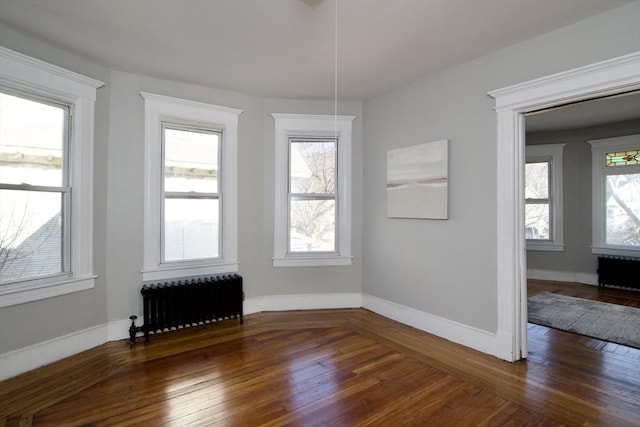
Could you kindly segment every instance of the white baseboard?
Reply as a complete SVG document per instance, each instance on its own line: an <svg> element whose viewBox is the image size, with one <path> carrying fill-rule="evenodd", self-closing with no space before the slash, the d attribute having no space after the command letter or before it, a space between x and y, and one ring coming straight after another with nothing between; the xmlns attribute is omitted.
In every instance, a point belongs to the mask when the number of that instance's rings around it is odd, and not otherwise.
<svg viewBox="0 0 640 427"><path fill-rule="evenodd" d="M337 293L333 294L313 294L279 295L250 298L244 301L244 315L267 311L309 310L322 309L357 308L362 307L399 322L488 354L499 357L496 335L392 302L361 293ZM128 319L122 319L70 334L0 355L0 381L7 379L108 342L128 338L128 330L132 321Z"/></svg>
<svg viewBox="0 0 640 427"><path fill-rule="evenodd" d="M498 341L496 335L491 333L440 317L432 315L422 311L365 294L362 295L363 307L383 316L432 334L448 340L497 357L501 357L498 353Z"/></svg>
<svg viewBox="0 0 640 427"><path fill-rule="evenodd" d="M0 381L16 376L20 374L62 359L100 345L107 341L107 330L106 325L99 325L94 327L49 340L0 355Z"/></svg>
<svg viewBox="0 0 640 427"><path fill-rule="evenodd" d="M597 274L580 272L560 271L547 270L531 269L527 269L527 278L530 279L550 281L559 281L564 282L579 283L598 286L598 278Z"/></svg>

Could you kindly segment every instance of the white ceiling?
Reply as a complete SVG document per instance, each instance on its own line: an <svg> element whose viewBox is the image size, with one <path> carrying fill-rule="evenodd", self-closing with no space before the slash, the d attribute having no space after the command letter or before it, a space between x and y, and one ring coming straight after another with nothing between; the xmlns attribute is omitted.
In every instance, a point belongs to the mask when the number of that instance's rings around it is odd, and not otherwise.
<svg viewBox="0 0 640 427"><path fill-rule="evenodd" d="M17 30L101 63L111 68L162 78L233 90L264 97L319 99L334 99L334 85L336 0L0 0L0 22ZM338 0L338 92L341 99L363 100L396 88L424 76L470 60L501 48L619 6L631 0Z"/></svg>

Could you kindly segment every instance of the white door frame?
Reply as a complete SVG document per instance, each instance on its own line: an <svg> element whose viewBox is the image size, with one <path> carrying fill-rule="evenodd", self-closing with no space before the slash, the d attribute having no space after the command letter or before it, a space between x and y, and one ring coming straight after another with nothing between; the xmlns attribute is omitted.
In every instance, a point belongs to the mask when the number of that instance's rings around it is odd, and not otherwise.
<svg viewBox="0 0 640 427"><path fill-rule="evenodd" d="M640 51L631 54L489 92L494 99L497 117L497 243L498 326L496 355L504 360L515 361L527 357L527 320L526 245L524 225L524 185L525 139L524 113L579 101L640 89Z"/></svg>

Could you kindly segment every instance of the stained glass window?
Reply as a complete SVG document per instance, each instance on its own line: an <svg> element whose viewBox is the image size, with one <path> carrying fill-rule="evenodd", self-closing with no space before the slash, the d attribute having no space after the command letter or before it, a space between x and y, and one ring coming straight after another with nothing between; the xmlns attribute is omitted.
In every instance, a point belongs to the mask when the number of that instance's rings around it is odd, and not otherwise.
<svg viewBox="0 0 640 427"><path fill-rule="evenodd" d="M610 152L605 155L606 167L624 166L629 165L635 165L640 164L640 150L630 150L628 151L624 151Z"/></svg>

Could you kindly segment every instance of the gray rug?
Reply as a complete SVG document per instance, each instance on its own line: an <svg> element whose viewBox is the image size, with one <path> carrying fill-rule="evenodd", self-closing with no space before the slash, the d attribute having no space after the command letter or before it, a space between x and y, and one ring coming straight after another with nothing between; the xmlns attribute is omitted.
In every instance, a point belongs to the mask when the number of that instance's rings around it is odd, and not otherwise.
<svg viewBox="0 0 640 427"><path fill-rule="evenodd" d="M640 348L640 308L623 306L544 292L528 299L528 322L572 332L606 341L633 347Z"/></svg>

